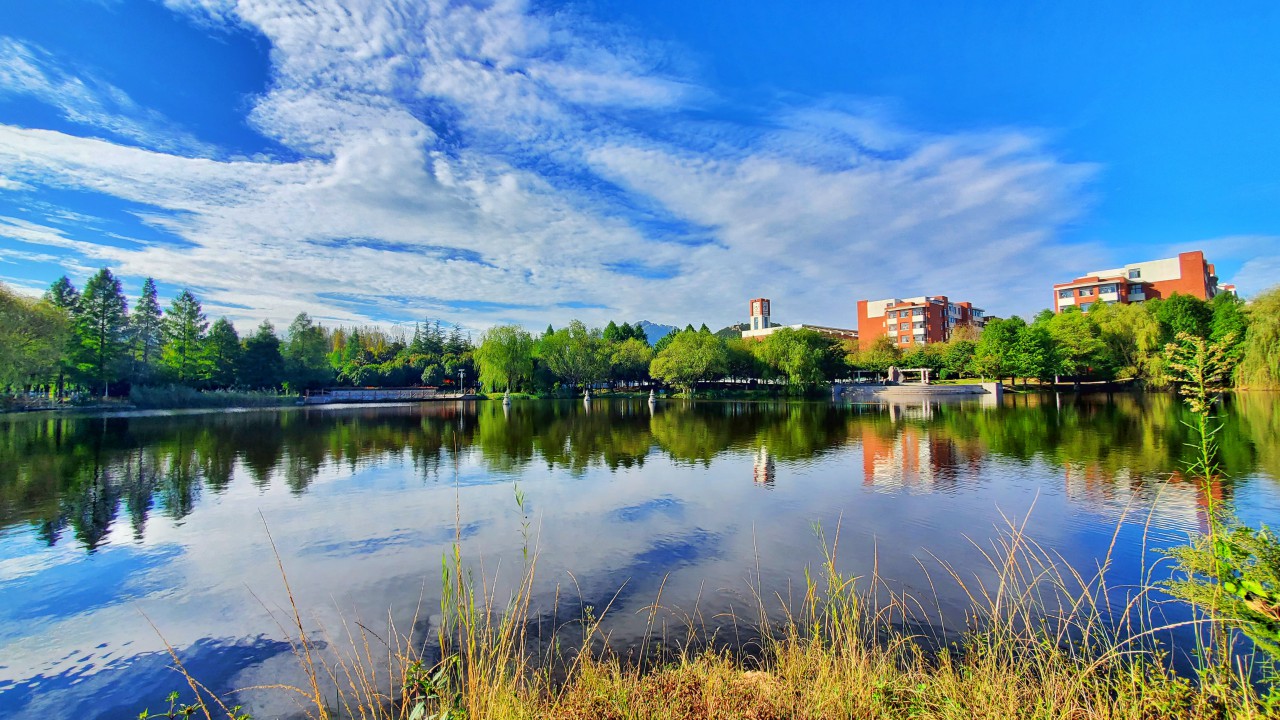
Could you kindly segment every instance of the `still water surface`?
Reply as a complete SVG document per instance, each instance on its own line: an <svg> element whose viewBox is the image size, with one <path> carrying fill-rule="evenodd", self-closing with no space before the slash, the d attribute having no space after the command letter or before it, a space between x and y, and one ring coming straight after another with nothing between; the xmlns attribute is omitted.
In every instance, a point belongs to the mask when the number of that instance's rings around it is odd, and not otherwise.
<svg viewBox="0 0 1280 720"><path fill-rule="evenodd" d="M218 691L300 679L279 620L287 603L267 532L273 537L310 633L339 636L344 619L429 636L439 598L441 557L460 536L465 561L504 592L529 551L537 556L537 609L569 616L587 606L605 608L614 643L624 645L647 629L644 608L660 596L668 622L695 615L715 624L730 612L752 614L754 587L785 596L823 554L816 527L831 541L839 526L839 566L864 575L874 564L901 589L936 599L942 618L959 618L964 604L957 590L930 586L925 574L940 558L978 577L989 571L980 551L1010 518L1077 567L1093 568L1117 537L1111 584L1137 584L1153 549L1181 543L1204 526L1205 497L1178 473L1189 438L1177 402L1165 395L1008 397L1001 408L976 403L904 406L797 403L662 402L652 411L645 401L516 402L507 410L495 402L78 417L39 415L0 417L0 717L129 718L183 684L170 668L164 642L174 646L192 672ZM1280 524L1280 430L1274 396L1246 394L1225 407L1221 458L1230 477L1212 491L1248 522ZM287 713L278 694L246 693L240 698L258 718ZM524 512L516 505L516 485L526 497Z"/></svg>

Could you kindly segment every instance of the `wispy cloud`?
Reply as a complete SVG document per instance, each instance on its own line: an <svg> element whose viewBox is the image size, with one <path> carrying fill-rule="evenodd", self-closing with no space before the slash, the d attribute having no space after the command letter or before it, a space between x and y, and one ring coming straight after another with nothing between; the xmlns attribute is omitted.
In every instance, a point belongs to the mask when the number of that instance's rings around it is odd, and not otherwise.
<svg viewBox="0 0 1280 720"><path fill-rule="evenodd" d="M154 149L206 155L212 155L215 149L176 127L160 113L139 106L124 91L86 71L66 67L42 48L0 35L0 94L25 95L57 108L64 119L132 141Z"/></svg>
<svg viewBox="0 0 1280 720"><path fill-rule="evenodd" d="M233 159L145 140L151 124L136 125L137 146L31 128L0 126L0 173L34 186L88 190L154 209L139 220L189 241L184 248L156 243L100 251L120 273L207 289L209 304L242 309L236 317L284 320L302 309L338 321L389 320L440 307L473 327L504 319L540 326L568 318L737 321L747 298L768 294L788 320L850 326L857 298L930 292L969 298L997 312L1035 310L1054 275L1058 230L1080 212L1091 167L1059 161L1033 131L1012 129L950 136L913 132L876 111L838 98L776 107L764 126L697 120L692 110L720 101L684 67L678 51L566 13L541 13L518 1L473 5L439 2L167 1L167 6L211 23L250 26L271 42L271 87L253 102L247 118L258 131L301 154L300 160ZM69 113L91 116L82 86L37 61L30 92ZM146 111L129 106L124 117L147 117Z"/></svg>

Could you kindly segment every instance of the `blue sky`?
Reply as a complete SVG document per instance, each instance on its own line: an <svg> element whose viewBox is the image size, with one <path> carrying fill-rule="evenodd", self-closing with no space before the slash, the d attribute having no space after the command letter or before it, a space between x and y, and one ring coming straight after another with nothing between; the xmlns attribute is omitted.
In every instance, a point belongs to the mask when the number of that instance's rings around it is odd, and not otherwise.
<svg viewBox="0 0 1280 720"><path fill-rule="evenodd" d="M853 326L857 299L936 293L973 301L995 315L1031 314L1049 304L1051 284L1092 270L1199 248L1247 295L1280 282L1280 6L1275 3L1078 3L1042 8L1023 3L719 3L666 0L574 3L290 0L0 0L0 282L36 293L65 272L79 283L104 264L124 277L130 297L152 275L166 298L189 286L213 316L284 323L303 310L329 323L395 323L436 316L477 328L504 321L540 328L572 317L722 325L744 319L748 298L767 296L781 321Z"/></svg>

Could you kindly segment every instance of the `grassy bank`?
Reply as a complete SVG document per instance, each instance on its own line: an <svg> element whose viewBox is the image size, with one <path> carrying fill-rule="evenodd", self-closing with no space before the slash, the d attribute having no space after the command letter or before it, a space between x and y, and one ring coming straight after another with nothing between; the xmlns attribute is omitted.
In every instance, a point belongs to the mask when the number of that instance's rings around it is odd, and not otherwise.
<svg viewBox="0 0 1280 720"><path fill-rule="evenodd" d="M128 397L128 402L138 409L244 408L287 406L296 404L300 399L298 395L277 393L273 391L200 391L185 386L171 385L169 386L141 386L133 388Z"/></svg>
<svg viewBox="0 0 1280 720"><path fill-rule="evenodd" d="M757 595L754 617L734 617L733 623L758 639L744 646L719 643L697 619L681 616L688 630L674 643L660 644L653 631L627 659L610 650L608 635L602 628L608 607L556 622L560 634L577 640L547 643L532 635L540 617L532 603L535 557L510 597L497 598L491 580L479 579L462 566L458 548L441 564L441 606L431 641L353 622L340 637L309 637L297 605L281 624L291 626L293 651L307 678L307 686L266 689L296 696L310 717L407 719L558 718L577 720L839 718L1269 718L1264 691L1250 681L1249 657L1196 681L1174 674L1158 639L1171 629L1150 622L1155 588L1134 589L1118 606L1105 578L1107 560L1093 575L1080 575L1014 529L997 541L988 554L994 572L985 582L938 561L935 582L956 584L969 599L962 628L946 630L932 600L894 592L879 577L855 578L837 573L834 543L821 567L804 569L803 597L791 605ZM189 708L205 717L243 717L188 676L195 699ZM675 619L657 597L647 611L651 631Z"/></svg>

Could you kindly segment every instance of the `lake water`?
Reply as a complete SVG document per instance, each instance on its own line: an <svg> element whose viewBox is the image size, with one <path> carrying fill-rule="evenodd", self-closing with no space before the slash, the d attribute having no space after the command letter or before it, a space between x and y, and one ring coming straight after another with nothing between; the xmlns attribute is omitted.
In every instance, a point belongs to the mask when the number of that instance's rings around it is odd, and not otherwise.
<svg viewBox="0 0 1280 720"><path fill-rule="evenodd" d="M1204 526L1205 496L1179 473L1189 438L1178 403L1168 395L1059 396L1009 396L999 408L976 403L904 406L780 403L597 401L589 407L570 401L486 402L83 417L38 415L0 417L0 716L11 718L131 717L183 685L164 647L171 644L194 675L219 691L298 679L297 664L279 624L287 603L268 533L274 540L309 632L335 639L355 620L384 633L388 621L427 638L439 603L441 558L460 536L464 561L503 595L530 555L537 556L536 611L568 615L592 605L621 647L646 632L646 606L661 598L663 623L691 616L722 625L730 613L752 615L756 593L786 595L823 556L819 530L830 543L839 531L838 566L851 573L877 572L904 590L936 599L943 620L963 612L961 594L938 581L937 556L969 575L990 571L981 551L1010 519L1076 567L1092 568L1114 542L1112 585L1137 584L1153 549L1181 543ZM1212 491L1249 523L1280 524L1280 428L1275 395L1235 397L1223 410L1222 461L1229 477ZM289 713L279 694L247 693L241 698L259 718Z"/></svg>

